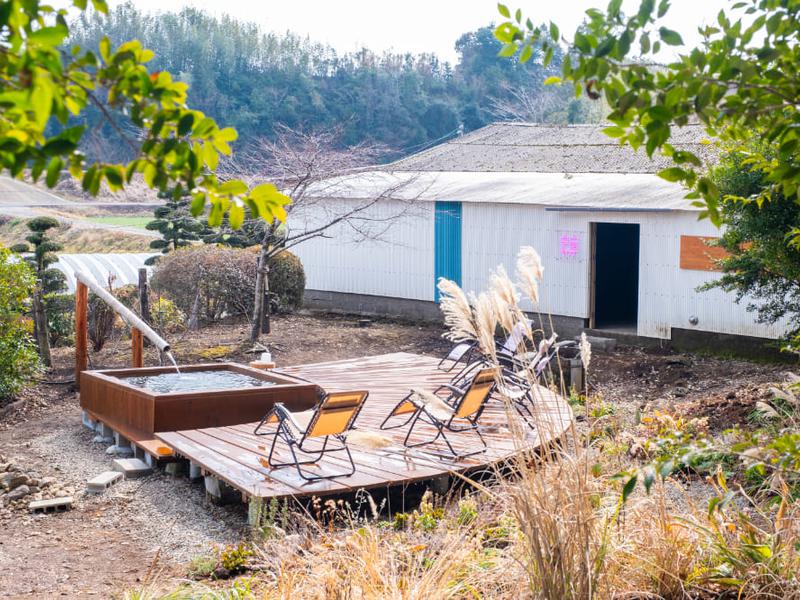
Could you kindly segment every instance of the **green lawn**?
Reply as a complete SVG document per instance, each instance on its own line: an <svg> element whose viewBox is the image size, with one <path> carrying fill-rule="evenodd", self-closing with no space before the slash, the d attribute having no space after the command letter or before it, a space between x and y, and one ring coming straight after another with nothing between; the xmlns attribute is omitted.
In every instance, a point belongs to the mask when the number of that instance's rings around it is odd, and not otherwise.
<svg viewBox="0 0 800 600"><path fill-rule="evenodd" d="M93 217L87 217L86 220L93 222L113 225L117 226L132 227L144 229L147 223L153 220L154 217L150 216L97 216Z"/></svg>

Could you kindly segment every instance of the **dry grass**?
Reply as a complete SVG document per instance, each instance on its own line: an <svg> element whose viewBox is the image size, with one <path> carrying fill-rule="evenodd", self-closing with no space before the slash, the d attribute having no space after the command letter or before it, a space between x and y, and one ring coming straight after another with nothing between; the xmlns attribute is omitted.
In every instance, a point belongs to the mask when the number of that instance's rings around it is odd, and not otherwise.
<svg viewBox="0 0 800 600"><path fill-rule="evenodd" d="M51 236L55 241L63 246L61 252L74 253L150 252L149 243L152 238L114 230L72 227L65 222L58 230L52 230ZM26 219L12 218L0 224L0 243L6 246L24 242L26 237L30 232L26 226Z"/></svg>

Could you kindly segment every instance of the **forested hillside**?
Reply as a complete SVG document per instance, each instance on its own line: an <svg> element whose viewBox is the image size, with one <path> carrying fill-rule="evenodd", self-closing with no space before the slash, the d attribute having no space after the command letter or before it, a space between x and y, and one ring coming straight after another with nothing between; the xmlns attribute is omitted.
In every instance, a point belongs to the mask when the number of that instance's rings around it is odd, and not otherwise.
<svg viewBox="0 0 800 600"><path fill-rule="evenodd" d="M489 26L463 35L456 43L459 59L455 66L442 62L434 55L375 54L369 50L340 55L331 48L293 34L268 33L255 25L224 17L219 19L194 8L174 13L145 14L127 2L106 15L83 15L74 25L71 43L95 49L104 34L114 42L137 38L156 53L153 68L168 70L190 84L190 104L227 125L236 127L242 139L239 148L259 137L272 137L277 123L306 131L337 125L344 127L341 142L348 145L366 141L382 143L390 149L387 158L408 154L455 134L462 125L466 132L496 120L518 119L567 123L593 121L588 103L574 99L568 90L543 86L544 78L561 70L559 56L547 70L533 60L525 65L496 55L500 47ZM110 126L102 123L97 110L88 116L92 130L86 150L91 155L113 156L123 150Z"/></svg>

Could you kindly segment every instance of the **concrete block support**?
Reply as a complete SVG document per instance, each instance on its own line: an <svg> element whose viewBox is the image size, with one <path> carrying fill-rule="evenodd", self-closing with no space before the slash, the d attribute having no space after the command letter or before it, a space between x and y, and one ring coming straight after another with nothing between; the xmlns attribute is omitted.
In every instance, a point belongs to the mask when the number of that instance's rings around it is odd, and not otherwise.
<svg viewBox="0 0 800 600"><path fill-rule="evenodd" d="M189 479L194 481L199 479L203 477L202 471L200 466L190 461L189 466Z"/></svg>
<svg viewBox="0 0 800 600"><path fill-rule="evenodd" d="M121 448L130 447L131 445L130 441L118 432L114 431L113 434L116 446Z"/></svg>
<svg viewBox="0 0 800 600"><path fill-rule="evenodd" d="M113 461L113 469L122 473L126 479L130 479L142 477L152 473L152 468L140 459L136 458L131 458L127 459L117 459Z"/></svg>
<svg viewBox="0 0 800 600"><path fill-rule="evenodd" d="M189 465L188 461L182 460L179 460L166 464L165 468L165 472L170 475L174 477L179 477L188 473L189 469Z"/></svg>
<svg viewBox="0 0 800 600"><path fill-rule="evenodd" d="M445 496L450 490L450 475L442 475L432 479L430 483L430 489L433 494L440 496Z"/></svg>
<svg viewBox="0 0 800 600"><path fill-rule="evenodd" d="M114 437L114 432L109 426L99 421L96 422L95 431L104 438L108 438L110 439Z"/></svg>
<svg viewBox="0 0 800 600"><path fill-rule="evenodd" d="M264 499L254 497L249 500L248 505L248 526L251 528L258 528L261 524L262 516L264 512Z"/></svg>
<svg viewBox="0 0 800 600"><path fill-rule="evenodd" d="M118 471L106 471L87 481L87 492L92 493L102 493L110 487L123 479L123 473Z"/></svg>
<svg viewBox="0 0 800 600"><path fill-rule="evenodd" d="M240 500L241 496L239 492L213 476L207 475L204 479L205 488L208 497L214 504L221 505L229 504Z"/></svg>
<svg viewBox="0 0 800 600"><path fill-rule="evenodd" d="M583 365L580 358L569 359L569 374L570 388L574 389L576 392L581 393L585 392L585 377Z"/></svg>
<svg viewBox="0 0 800 600"><path fill-rule="evenodd" d="M90 417L86 411L82 411L82 422L85 427L90 430L94 431L97 423Z"/></svg>

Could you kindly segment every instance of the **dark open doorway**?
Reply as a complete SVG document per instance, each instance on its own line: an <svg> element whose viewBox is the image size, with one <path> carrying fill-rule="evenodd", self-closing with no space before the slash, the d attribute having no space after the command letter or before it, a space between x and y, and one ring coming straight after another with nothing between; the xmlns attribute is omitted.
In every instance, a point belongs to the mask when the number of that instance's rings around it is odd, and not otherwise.
<svg viewBox="0 0 800 600"><path fill-rule="evenodd" d="M593 327L636 332L638 309L640 228L638 224L594 223L593 299L592 306Z"/></svg>

